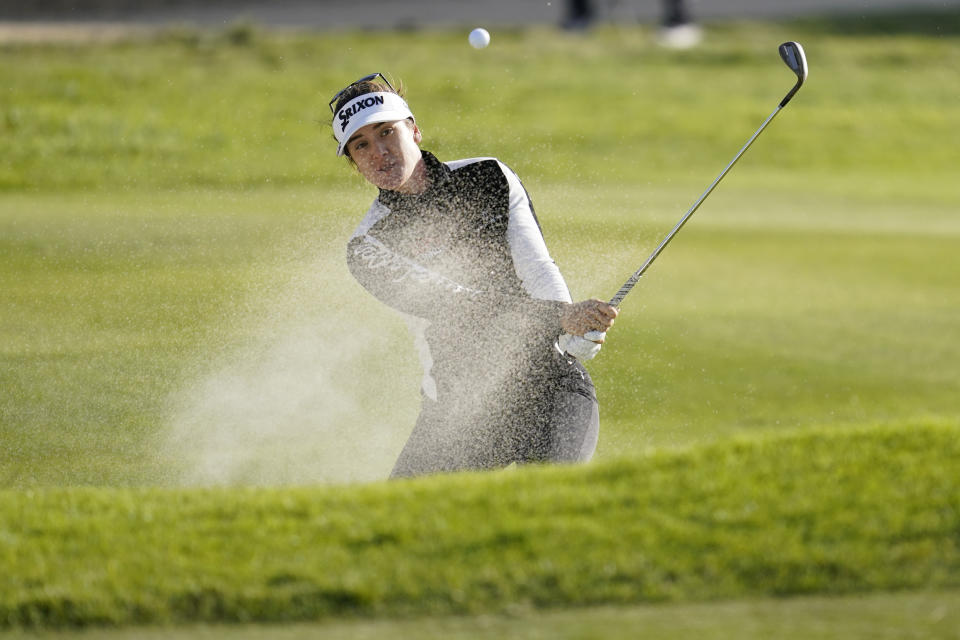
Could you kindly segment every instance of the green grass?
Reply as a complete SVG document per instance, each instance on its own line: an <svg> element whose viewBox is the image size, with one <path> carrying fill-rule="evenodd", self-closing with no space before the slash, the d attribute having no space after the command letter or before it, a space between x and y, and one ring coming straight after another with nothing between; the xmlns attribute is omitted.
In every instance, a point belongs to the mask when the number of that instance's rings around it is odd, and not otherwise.
<svg viewBox="0 0 960 640"><path fill-rule="evenodd" d="M509 638L520 640L603 640L638 637L675 640L731 639L756 640L775 638L786 640L956 640L960 623L960 595L957 591L927 592L831 597L800 597L722 602L594 607L542 612L517 611L501 616L490 615L401 619L347 620L279 625L195 625L59 631L0 631L3 640L154 640L219 640L226 637L232 640L299 640L321 637L328 640L371 640L388 637L417 638L425 640L479 640Z"/></svg>
<svg viewBox="0 0 960 640"><path fill-rule="evenodd" d="M587 38L548 29L503 30L492 47L480 53L464 46L460 31L309 36L258 34L238 44L219 34L169 34L151 41L116 45L54 46L6 45L3 49L0 151L6 159L0 182L2 189L183 187L282 184L344 184L345 173L332 156L327 99L346 81L376 67L405 80L428 145L450 158L486 152L507 158L525 178L584 184L636 182L637 176L705 181L701 170L718 170L779 100L794 80L775 55L776 44L790 37L806 41L811 68L810 80L785 124L772 128L751 154L751 166L823 172L854 171L869 177L873 171L947 175L959 152L941 136L956 118L952 71L960 61L953 37L872 35L852 41L815 26L738 24L714 25L703 48L680 53L657 49L650 31L642 27L604 29ZM941 12L944 21L956 12Z"/></svg>
<svg viewBox="0 0 960 640"><path fill-rule="evenodd" d="M289 622L343 616L403 616L493 613L612 604L685 602L796 595L955 588L960 586L960 425L931 423L841 430L813 430L788 436L744 439L581 467L530 469L339 488L165 490L151 489L58 488L0 492L5 580L0 587L0 625L38 627L206 622Z"/></svg>

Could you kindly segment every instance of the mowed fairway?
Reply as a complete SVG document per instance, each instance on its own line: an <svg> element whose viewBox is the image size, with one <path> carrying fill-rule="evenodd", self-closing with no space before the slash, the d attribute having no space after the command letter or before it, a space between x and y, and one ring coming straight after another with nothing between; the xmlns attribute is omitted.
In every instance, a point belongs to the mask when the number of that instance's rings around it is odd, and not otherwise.
<svg viewBox="0 0 960 640"><path fill-rule="evenodd" d="M417 619L330 622L323 624L254 625L199 625L182 628L161 627L77 632L12 632L2 635L7 640L60 640L82 638L89 640L241 640L308 640L321 637L327 640L371 640L414 637L426 640L498 640L506 637L519 640L561 639L594 640L641 637L677 640L768 639L797 640L954 639L959 622L956 603L960 596L954 592L942 593L890 594L826 598L822 597L651 606L580 608L544 613L516 613L506 616L448 617Z"/></svg>
<svg viewBox="0 0 960 640"><path fill-rule="evenodd" d="M385 477L417 412L418 366L403 323L352 282L343 261L344 243L375 194L333 153L326 101L344 83L378 69L403 79L429 149L443 158L495 155L518 171L533 199L544 235L576 298L611 296L761 123L795 80L776 55L777 44L792 38L805 46L811 67L807 84L715 192L629 297L601 355L589 364L602 404L598 465L638 465L653 450L701 451L740 438L867 429L956 433L960 417L960 184L956 179L960 18L954 10L941 13L773 24L709 25L705 46L689 52L660 51L647 27L605 27L583 37L537 29L497 33L488 50L472 51L459 31L309 35L274 34L238 27L219 33L177 31L123 44L0 45L0 488L0 549L14 557L29 547L45 567L60 561L54 550L36 551L17 530L29 491L106 490L170 489L210 484L277 486L379 481ZM361 610L362 615L471 612L425 600L408 608ZM8 606L44 587L24 573L5 587ZM958 581L929 573L896 589L957 588ZM187 573L168 593L204 593L204 577ZM957 537L944 534L931 558L956 562ZM56 570L42 573L55 600L84 589L56 581ZM841 592L883 591L891 583L863 578ZM948 499L932 508L948 529L959 506ZM676 596L680 602L731 597L729 592L694 591ZM431 491L458 491L459 483L443 477L424 481ZM553 608L624 600L549 599ZM578 570L555 577L571 593L578 591ZM780 594L767 587L734 592L732 597ZM494 562L491 580L512 580ZM784 594L831 592L830 588L792 589ZM466 552L451 542L450 563ZM510 611L504 601L479 610ZM525 488L551 476L534 474ZM910 465L924 463L914 447Z"/></svg>

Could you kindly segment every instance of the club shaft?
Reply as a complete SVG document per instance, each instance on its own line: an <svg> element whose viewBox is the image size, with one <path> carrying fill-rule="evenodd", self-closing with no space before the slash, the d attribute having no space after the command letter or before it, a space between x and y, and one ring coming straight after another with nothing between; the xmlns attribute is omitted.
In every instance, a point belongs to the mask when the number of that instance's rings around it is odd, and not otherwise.
<svg viewBox="0 0 960 640"><path fill-rule="evenodd" d="M781 103L772 112L730 162L690 208L676 225L647 259L643 265L626 281L609 303L613 306L619 306L623 299L633 288L649 267L724 177L753 143L761 133L780 111L785 104Z"/></svg>

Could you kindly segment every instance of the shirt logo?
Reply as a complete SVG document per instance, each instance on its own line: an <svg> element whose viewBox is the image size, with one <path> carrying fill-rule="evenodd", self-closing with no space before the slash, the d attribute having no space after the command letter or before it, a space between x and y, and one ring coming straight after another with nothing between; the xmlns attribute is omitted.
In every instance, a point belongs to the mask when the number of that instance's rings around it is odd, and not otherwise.
<svg viewBox="0 0 960 640"><path fill-rule="evenodd" d="M401 283L405 281L410 281L421 284L433 285L450 292L475 297L481 293L462 285L442 275L405 258L389 249L371 236L366 235L363 242L358 244L354 250L354 256L365 265L368 269L384 271L393 283Z"/></svg>

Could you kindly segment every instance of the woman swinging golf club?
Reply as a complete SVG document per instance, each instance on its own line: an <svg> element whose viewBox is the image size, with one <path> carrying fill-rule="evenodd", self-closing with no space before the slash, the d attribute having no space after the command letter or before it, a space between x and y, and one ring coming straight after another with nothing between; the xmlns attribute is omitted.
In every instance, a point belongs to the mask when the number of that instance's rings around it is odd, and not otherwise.
<svg viewBox="0 0 960 640"><path fill-rule="evenodd" d="M493 469L515 463L587 461L595 451L599 427L598 406L591 378L579 361L593 358L619 311L597 298L573 304L560 271L550 257L528 195L517 176L496 158L476 158L443 162L419 147L423 135L402 95L379 72L352 83L330 101L338 155L347 156L360 174L380 191L348 243L347 265L358 282L378 299L406 315L424 367L421 412L392 472L393 477L462 470Z"/></svg>

